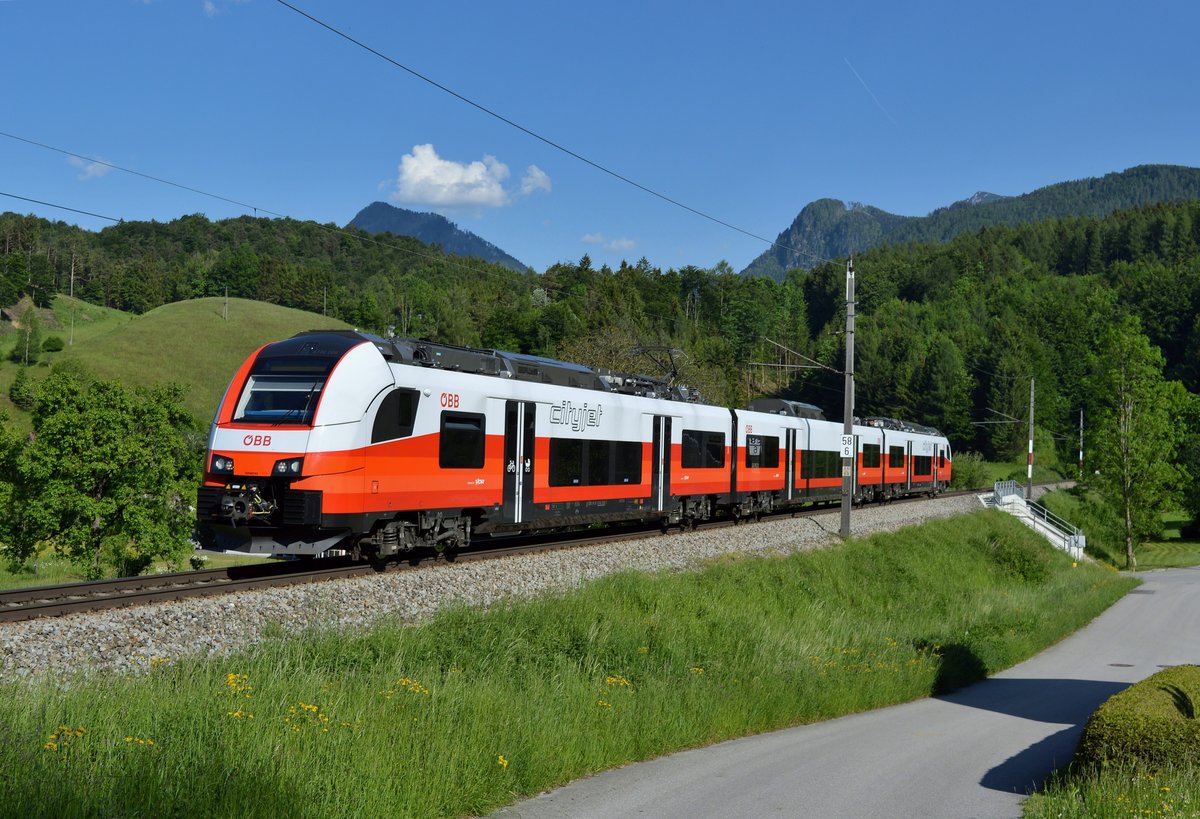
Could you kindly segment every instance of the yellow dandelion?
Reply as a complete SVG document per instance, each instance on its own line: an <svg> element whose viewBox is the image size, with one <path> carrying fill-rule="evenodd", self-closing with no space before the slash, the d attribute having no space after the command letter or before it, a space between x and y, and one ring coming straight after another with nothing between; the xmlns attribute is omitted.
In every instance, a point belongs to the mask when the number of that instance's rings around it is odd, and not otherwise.
<svg viewBox="0 0 1200 819"><path fill-rule="evenodd" d="M597 704L599 707L611 709L612 707L611 703L607 702L602 699L597 700Z"/></svg>
<svg viewBox="0 0 1200 819"><path fill-rule="evenodd" d="M691 666L688 671L696 675L702 675L706 672L703 666Z"/></svg>
<svg viewBox="0 0 1200 819"><path fill-rule="evenodd" d="M497 764L501 767L507 769L509 762L504 755L498 755L497 760Z"/></svg>
<svg viewBox="0 0 1200 819"><path fill-rule="evenodd" d="M638 653L643 654L648 654L650 649L649 650L649 646L640 646L638 649Z"/></svg>
<svg viewBox="0 0 1200 819"><path fill-rule="evenodd" d="M45 750L56 752L59 748L58 744L52 741L49 741L43 746Z"/></svg>

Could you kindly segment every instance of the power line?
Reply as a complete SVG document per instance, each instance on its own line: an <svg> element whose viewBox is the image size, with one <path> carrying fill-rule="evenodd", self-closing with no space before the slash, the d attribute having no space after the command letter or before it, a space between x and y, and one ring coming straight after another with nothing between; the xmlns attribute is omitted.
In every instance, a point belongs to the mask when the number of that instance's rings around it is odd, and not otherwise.
<svg viewBox="0 0 1200 819"><path fill-rule="evenodd" d="M470 106L583 163L661 200L710 221L772 246L808 257L819 262L831 261L820 256L765 238L684 203L649 187L580 154L551 139L540 134L440 83L428 76L379 51L326 22L283 0L275 0L281 5L341 38Z"/></svg>
<svg viewBox="0 0 1200 819"><path fill-rule="evenodd" d="M22 201L28 202L97 218L103 219L117 223L122 223L122 219L112 217L83 210L47 202L0 191L0 196L4 196Z"/></svg>
<svg viewBox="0 0 1200 819"><path fill-rule="evenodd" d="M212 198L250 210L281 218L287 218L282 214L277 213L223 196L123 167L98 159L81 155L64 149L52 146L10 133L0 131L0 135L15 140L81 160L99 165L180 189Z"/></svg>

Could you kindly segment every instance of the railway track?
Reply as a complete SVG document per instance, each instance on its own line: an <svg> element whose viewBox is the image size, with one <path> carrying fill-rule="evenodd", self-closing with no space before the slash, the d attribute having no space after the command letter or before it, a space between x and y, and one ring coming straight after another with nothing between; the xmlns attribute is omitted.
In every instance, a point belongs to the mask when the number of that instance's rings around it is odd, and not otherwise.
<svg viewBox="0 0 1200 819"><path fill-rule="evenodd" d="M418 554L404 560L377 567L340 558L267 563L254 565L25 588L0 591L0 623L21 621L231 593L235 592L372 575L384 571L408 570L448 558L434 554ZM658 528L621 527L593 535L573 533L565 538L563 533L495 538L492 545L476 547L450 557L456 563L626 540L663 536ZM770 517L797 517L828 513L838 507L832 505L779 513ZM734 520L725 518L701 524L703 528L738 525ZM972 492L950 492L943 495L949 497ZM893 503L920 502L918 497Z"/></svg>

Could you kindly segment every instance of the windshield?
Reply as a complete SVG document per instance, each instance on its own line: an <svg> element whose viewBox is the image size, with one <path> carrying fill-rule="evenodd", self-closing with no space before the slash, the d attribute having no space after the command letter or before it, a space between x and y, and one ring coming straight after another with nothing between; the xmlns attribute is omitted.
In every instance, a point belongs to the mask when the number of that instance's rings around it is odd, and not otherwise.
<svg viewBox="0 0 1200 819"><path fill-rule="evenodd" d="M311 425L321 391L325 382L324 377L281 376L271 375L251 375L236 408L233 421L238 422Z"/></svg>
<svg viewBox="0 0 1200 819"><path fill-rule="evenodd" d="M336 356L312 355L287 355L268 348L254 364L234 412L233 422L306 425L311 426L323 387L338 360Z"/></svg>

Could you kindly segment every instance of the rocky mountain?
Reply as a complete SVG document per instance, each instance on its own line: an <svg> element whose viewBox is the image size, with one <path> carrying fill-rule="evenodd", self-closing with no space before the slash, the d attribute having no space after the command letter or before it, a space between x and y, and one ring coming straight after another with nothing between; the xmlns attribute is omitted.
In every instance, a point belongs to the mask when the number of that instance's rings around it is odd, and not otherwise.
<svg viewBox="0 0 1200 819"><path fill-rule="evenodd" d="M426 244L439 246L446 254L474 257L499 264L518 272L524 272L530 268L495 245L471 232L462 229L441 215L414 211L396 207L382 202L375 202L361 210L349 223L347 227L355 227L371 233L388 233L412 237Z"/></svg>
<svg viewBox="0 0 1200 819"><path fill-rule="evenodd" d="M981 192L919 218L892 214L872 206L824 198L806 205L789 228L778 234L777 245L767 250L742 271L742 275L765 276L781 280L790 268L811 268L823 260L842 258L877 246L913 242L945 242L957 235L990 226L1013 226L1047 219L1074 216L1103 216L1116 211L1158 202L1200 199L1200 169L1180 166L1144 165L1100 177L1054 184L1016 197Z"/></svg>

